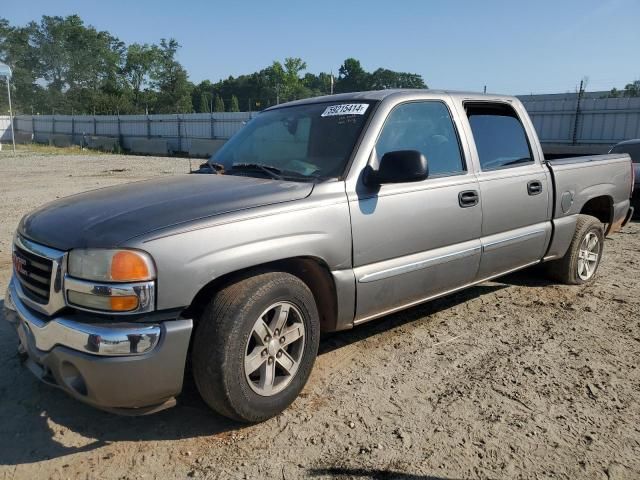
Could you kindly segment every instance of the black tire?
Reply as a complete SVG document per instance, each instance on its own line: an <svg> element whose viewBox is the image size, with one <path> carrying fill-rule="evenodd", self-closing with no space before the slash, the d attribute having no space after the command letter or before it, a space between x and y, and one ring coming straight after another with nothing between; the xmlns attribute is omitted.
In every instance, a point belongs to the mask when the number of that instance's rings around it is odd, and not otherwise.
<svg viewBox="0 0 640 480"><path fill-rule="evenodd" d="M317 355L320 333L319 316L313 295L305 283L295 276L284 272L265 272L238 281L217 292L203 312L196 328L192 351L193 373L197 387L204 401L214 410L224 416L243 422L260 422L279 414L295 400L307 381ZM245 374L244 362L247 347L255 322L269 306L281 300L295 306L301 314L305 334L300 343L304 345L297 371L283 390L271 396L261 396L251 388Z"/></svg>
<svg viewBox="0 0 640 480"><path fill-rule="evenodd" d="M548 263L547 271L552 278L566 284L573 285L579 285L592 282L596 275L602 256L604 244L604 232L603 225L597 218L586 215L578 215L575 232L570 245L564 257ZM588 279L581 278L578 272L578 267L580 248L583 240L592 233L598 238L598 255L593 272Z"/></svg>

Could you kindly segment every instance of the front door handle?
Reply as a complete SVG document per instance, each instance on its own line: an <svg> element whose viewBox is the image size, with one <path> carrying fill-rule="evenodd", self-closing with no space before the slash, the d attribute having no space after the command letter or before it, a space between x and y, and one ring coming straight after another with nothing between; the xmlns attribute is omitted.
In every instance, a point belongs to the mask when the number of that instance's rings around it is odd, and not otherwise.
<svg viewBox="0 0 640 480"><path fill-rule="evenodd" d="M459 193L458 197L459 199L459 203L460 207L465 208L474 206L478 204L479 200L479 195L477 191L473 190L467 190Z"/></svg>
<svg viewBox="0 0 640 480"><path fill-rule="evenodd" d="M528 194L532 196L540 194L542 191L542 182L538 180L533 180L528 182L527 187Z"/></svg>

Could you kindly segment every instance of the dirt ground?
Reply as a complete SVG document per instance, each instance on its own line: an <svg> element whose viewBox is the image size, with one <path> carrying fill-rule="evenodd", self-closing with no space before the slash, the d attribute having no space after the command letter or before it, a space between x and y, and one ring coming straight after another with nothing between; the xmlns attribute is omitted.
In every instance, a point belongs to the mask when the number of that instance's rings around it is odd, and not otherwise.
<svg viewBox="0 0 640 480"><path fill-rule="evenodd" d="M315 370L301 397L283 414L262 424L247 427L223 419L208 410L198 396L192 382L188 382L177 407L152 416L133 418L120 417L94 410L37 381L21 366L16 354L16 338L8 323L0 318L0 479L81 478L119 479L212 478L373 478L398 479L539 478L640 479L640 224L636 221L606 241L605 254L596 282L586 288L555 285L531 269L323 339ZM188 160L107 155L89 156L22 155L15 159L2 152L0 160L0 299L10 277L10 242L19 217L48 200L85 190L160 175L182 174L188 170Z"/></svg>

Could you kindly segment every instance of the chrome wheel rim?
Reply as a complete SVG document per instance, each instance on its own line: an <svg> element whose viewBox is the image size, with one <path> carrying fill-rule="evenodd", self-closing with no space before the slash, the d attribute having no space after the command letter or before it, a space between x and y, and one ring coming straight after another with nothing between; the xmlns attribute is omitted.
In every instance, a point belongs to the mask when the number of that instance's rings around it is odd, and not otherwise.
<svg viewBox="0 0 640 480"><path fill-rule="evenodd" d="M304 340L305 330L302 314L296 306L288 302L277 302L266 309L255 322L245 348L244 369L246 379L251 389L256 393L262 396L271 396L280 392L290 384L298 370L304 351Z"/></svg>
<svg viewBox="0 0 640 480"><path fill-rule="evenodd" d="M598 263L599 255L599 248L600 248L598 236L594 232L589 232L584 238L581 243L578 255L578 259L577 272L580 279L585 280L589 280L594 274Z"/></svg>

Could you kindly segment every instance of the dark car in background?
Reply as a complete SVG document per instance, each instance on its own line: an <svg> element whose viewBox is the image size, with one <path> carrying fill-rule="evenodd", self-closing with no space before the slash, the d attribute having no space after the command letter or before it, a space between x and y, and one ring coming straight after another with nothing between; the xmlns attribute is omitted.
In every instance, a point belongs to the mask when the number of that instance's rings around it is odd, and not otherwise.
<svg viewBox="0 0 640 480"><path fill-rule="evenodd" d="M637 199L640 195L640 139L631 139L619 143L612 147L609 153L625 153L629 154L632 160L634 169L634 185L633 196Z"/></svg>

